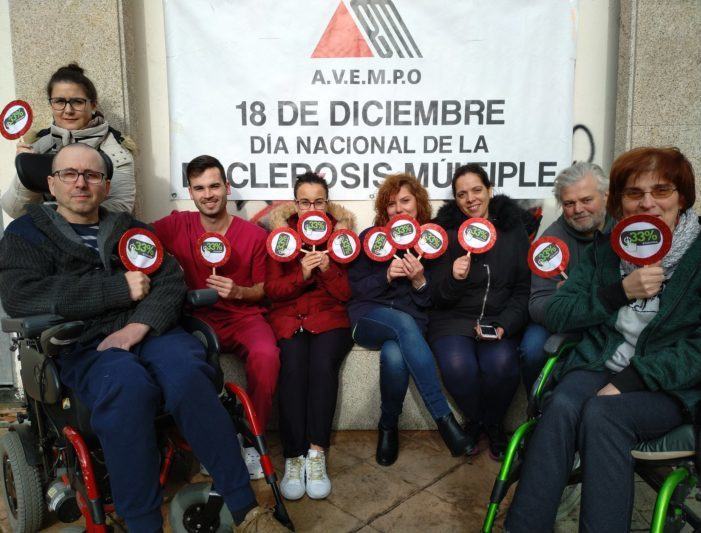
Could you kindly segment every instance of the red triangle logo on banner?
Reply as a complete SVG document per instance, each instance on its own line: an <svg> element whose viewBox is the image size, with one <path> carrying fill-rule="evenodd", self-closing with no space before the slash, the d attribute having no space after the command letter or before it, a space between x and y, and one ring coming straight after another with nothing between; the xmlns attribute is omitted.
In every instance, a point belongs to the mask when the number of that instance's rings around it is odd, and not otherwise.
<svg viewBox="0 0 701 533"><path fill-rule="evenodd" d="M373 57L374 55L343 2L340 2L338 7L326 28L312 55L313 58L365 57Z"/></svg>

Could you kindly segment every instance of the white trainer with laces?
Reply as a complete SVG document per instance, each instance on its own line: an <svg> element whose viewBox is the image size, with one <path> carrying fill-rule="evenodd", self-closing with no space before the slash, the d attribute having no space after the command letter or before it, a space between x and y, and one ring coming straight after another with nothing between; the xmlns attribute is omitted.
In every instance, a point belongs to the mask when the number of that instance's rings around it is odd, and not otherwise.
<svg viewBox="0 0 701 533"><path fill-rule="evenodd" d="M326 468L325 455L323 451L313 450L309 449L306 461L306 492L309 497L313 499L324 499L331 493L331 482L327 474Z"/></svg>
<svg viewBox="0 0 701 533"><path fill-rule="evenodd" d="M286 458L285 463L285 470L283 478L280 484L280 490L284 498L288 500L299 500L305 493L305 457L301 454L300 456L291 458Z"/></svg>

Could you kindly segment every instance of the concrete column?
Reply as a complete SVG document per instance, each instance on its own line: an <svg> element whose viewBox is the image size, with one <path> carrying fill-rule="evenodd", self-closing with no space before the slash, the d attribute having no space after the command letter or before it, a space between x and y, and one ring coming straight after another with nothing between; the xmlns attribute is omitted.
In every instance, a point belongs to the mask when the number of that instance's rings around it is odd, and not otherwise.
<svg viewBox="0 0 701 533"><path fill-rule="evenodd" d="M52 73L59 67L76 61L97 87L99 106L111 126L125 134L133 135L136 130L133 73L133 42L131 26L130 4L129 0L94 0L86 1L44 0L38 1L10 0L9 5L12 49L16 93L17 97L27 100L35 113L34 130L46 128L51 124L52 115L47 100L46 85ZM137 209L140 196L137 191Z"/></svg>
<svg viewBox="0 0 701 533"><path fill-rule="evenodd" d="M633 147L648 145L661 146L676 145L690 160L697 175L697 188L701 183L701 36L701 3L697 0L621 0L619 41L618 90L616 115L615 156Z"/></svg>

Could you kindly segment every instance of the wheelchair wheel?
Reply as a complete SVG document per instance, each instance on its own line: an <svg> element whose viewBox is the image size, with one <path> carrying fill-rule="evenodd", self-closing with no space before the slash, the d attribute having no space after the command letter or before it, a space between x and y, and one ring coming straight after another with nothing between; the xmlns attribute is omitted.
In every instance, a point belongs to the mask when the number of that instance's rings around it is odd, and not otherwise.
<svg viewBox="0 0 701 533"><path fill-rule="evenodd" d="M0 460L2 464L0 471L6 504L8 511L8 520L12 531L16 533L34 533L40 530L45 517L45 507L40 472L38 468L27 463L19 436L15 431L10 431L0 438Z"/></svg>
<svg viewBox="0 0 701 533"><path fill-rule="evenodd" d="M235 523L227 507L223 504L219 514L218 527L206 528L198 527L197 520L198 513L202 510L209 496L211 484L204 482L186 485L176 493L169 506L169 523L173 533L218 533L231 532Z"/></svg>

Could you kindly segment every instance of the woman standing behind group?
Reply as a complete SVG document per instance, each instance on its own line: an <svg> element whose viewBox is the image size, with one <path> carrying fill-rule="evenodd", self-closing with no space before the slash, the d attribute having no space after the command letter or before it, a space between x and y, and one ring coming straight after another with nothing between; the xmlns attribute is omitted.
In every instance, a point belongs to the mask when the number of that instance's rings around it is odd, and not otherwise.
<svg viewBox="0 0 701 533"><path fill-rule="evenodd" d="M491 456L497 460L502 458L507 441L501 424L519 383L518 335L527 322L530 275L526 260L529 243L523 220L524 212L508 197L501 195L494 197L490 182L484 169L475 163L457 168L452 181L453 200L442 206L435 221L447 231L449 238L449 251L433 263L431 268L433 309L429 312L428 338L441 370L444 384L467 419L466 432L475 443L483 430L488 434ZM474 217L486 218L496 227L497 238L493 248L485 253L468 255L458 242L458 229L465 220ZM492 326L496 331L496 338L483 335L479 325Z"/></svg>
<svg viewBox="0 0 701 533"><path fill-rule="evenodd" d="M269 319L278 340L281 364L278 386L280 417L280 432L285 460L285 472L281 484L281 492L286 499L297 500L305 494L314 499L323 499L331 492L331 483L326 470L325 451L330 445L330 435L336 404L340 366L353 344L345 303L351 296L346 269L331 260L323 245L317 245L315 252L301 253L299 259L283 264L268 257L266 273L265 290L272 303ZM310 210L325 211L336 228L354 229L354 216L339 205L328 202L328 186L325 180L316 174L310 172L298 177L294 188L295 204L283 204L270 214L271 229L288 226L296 229L299 215Z"/></svg>
<svg viewBox="0 0 701 533"><path fill-rule="evenodd" d="M379 433L376 460L382 466L391 465L399 455L398 422L411 374L426 407L438 426L439 432L453 455L471 452L473 445L457 423L442 392L433 355L424 337L428 321L426 311L430 304L430 280L426 275L422 264L417 257L407 253L400 259L394 259L390 263L373 261L362 253L348 271L353 296L347 307L353 326L353 337L357 343L369 348L381 350L380 365L381 415L378 427ZM384 226L393 215L405 214L415 218L421 224L430 221L431 209L427 192L413 176L405 174L387 176L378 191L375 203L375 226ZM368 230L360 234L361 243Z"/></svg>
<svg viewBox="0 0 701 533"><path fill-rule="evenodd" d="M135 194L134 161L131 152L125 147L126 141L119 132L111 128L102 114L97 110L98 98L95 86L78 65L73 63L58 69L49 80L46 90L54 121L50 127L39 132L37 140L32 144L20 143L17 147L17 153L54 153L64 146L78 142L83 143L102 151L112 161L113 173L108 196L101 206L108 210L132 212L134 206ZM24 187L16 175L9 188L2 196L2 208L10 217L17 218L25 213L25 204L43 202L42 194L30 191Z"/></svg>

